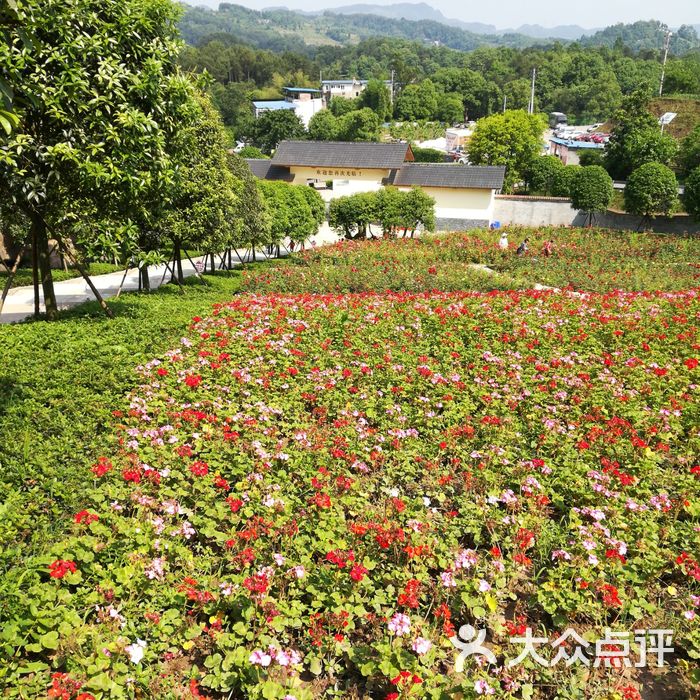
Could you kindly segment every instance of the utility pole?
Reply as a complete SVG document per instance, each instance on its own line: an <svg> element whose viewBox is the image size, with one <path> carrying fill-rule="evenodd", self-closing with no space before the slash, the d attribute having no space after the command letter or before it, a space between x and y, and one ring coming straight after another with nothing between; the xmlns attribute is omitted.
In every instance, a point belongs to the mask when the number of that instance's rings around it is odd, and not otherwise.
<svg viewBox="0 0 700 700"><path fill-rule="evenodd" d="M393 108L394 96L394 83L395 71L393 68L391 71L391 76L390 97L390 103Z"/></svg>
<svg viewBox="0 0 700 700"><path fill-rule="evenodd" d="M667 29L665 34L664 51L661 76L660 81L659 92L659 96L662 96L663 91L663 87L665 75L665 71L672 33L671 31Z"/></svg>
<svg viewBox="0 0 700 700"><path fill-rule="evenodd" d="M534 113L535 88L536 74L536 68L533 68L532 73L531 94L529 106L528 111L529 115Z"/></svg>
<svg viewBox="0 0 700 700"><path fill-rule="evenodd" d="M507 95L504 94L503 105L503 110L504 114L506 112L507 102Z"/></svg>

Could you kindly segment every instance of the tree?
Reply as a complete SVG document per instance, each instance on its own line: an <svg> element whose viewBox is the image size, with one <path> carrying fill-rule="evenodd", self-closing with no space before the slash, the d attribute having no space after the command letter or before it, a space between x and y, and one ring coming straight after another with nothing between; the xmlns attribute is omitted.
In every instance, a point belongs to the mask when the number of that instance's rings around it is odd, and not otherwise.
<svg viewBox="0 0 700 700"><path fill-rule="evenodd" d="M303 247L308 238L318 231L319 222L318 215L314 215L304 190L311 189L306 186L294 185L281 181L270 181L260 180L257 184L266 202L267 209L271 217L270 235L271 243L277 244L287 237L295 244L299 244Z"/></svg>
<svg viewBox="0 0 700 700"><path fill-rule="evenodd" d="M686 210L696 221L700 221L700 165L689 174L685 182L685 186L683 198L683 202Z"/></svg>
<svg viewBox="0 0 700 700"><path fill-rule="evenodd" d="M402 192L401 211L405 230L410 232L410 236L413 237L416 230L420 227L427 231L434 231L436 223L434 210L435 204L435 200L419 187L413 187L409 192Z"/></svg>
<svg viewBox="0 0 700 700"><path fill-rule="evenodd" d="M341 197L331 200L329 211L329 224L331 228L349 239L356 238L365 238L372 223L378 219L378 207L377 194L373 192L367 192Z"/></svg>
<svg viewBox="0 0 700 700"><path fill-rule="evenodd" d="M179 129L169 147L175 173L171 187L167 190L167 205L158 225L172 242L174 263L173 278L182 283L181 251L190 246L195 246L208 253L218 252L231 247L237 238L240 208L237 204L236 190L240 189L241 181L235 179L228 160L225 145L226 135L219 115L207 95L191 88L188 102L180 108L181 121L185 126Z"/></svg>
<svg viewBox="0 0 700 700"><path fill-rule="evenodd" d="M369 80L358 100L360 107L364 107L372 109L377 115L381 123L391 119L392 112L391 95L388 87L383 81L376 79Z"/></svg>
<svg viewBox="0 0 700 700"><path fill-rule="evenodd" d="M337 96L331 98L328 107L334 116L341 117L349 112L356 111L359 107L359 103L358 99L351 99Z"/></svg>
<svg viewBox="0 0 700 700"><path fill-rule="evenodd" d="M465 111L462 99L460 95L456 93L441 95L438 100L438 104L436 114L437 119L450 125L464 121L465 115Z"/></svg>
<svg viewBox="0 0 700 700"><path fill-rule="evenodd" d="M308 186L299 186L299 190L305 198L311 212L312 218L316 225L316 229L312 232L317 234L319 226L326 220L326 208L324 200L315 188Z"/></svg>
<svg viewBox="0 0 700 700"><path fill-rule="evenodd" d="M434 163L441 163L445 162L445 153L437 149L429 148L421 148L412 144L412 151L414 156L415 162Z"/></svg>
<svg viewBox="0 0 700 700"><path fill-rule="evenodd" d="M627 99L621 109L617 111L613 120L614 124L610 138L605 148L604 163L606 169L614 179L626 179L632 171L646 163L657 162L668 165L676 155L677 147L673 138L661 133L657 120L647 109L648 96L642 92L636 92Z"/></svg>
<svg viewBox="0 0 700 700"><path fill-rule="evenodd" d="M26 0L22 4L23 20L2 31L6 40L0 53L0 72L18 102L23 105L18 129L0 147L0 188L30 220L34 266L40 275L48 318L56 317L57 309L49 260L49 231L64 248L72 222L84 220L86 214L98 210L103 218L124 216L147 191L167 186L171 175L165 145L168 137L178 126L170 109L172 88L178 89L175 62L179 49L174 26L179 10L171 3L160 0ZM114 226L113 236L127 229ZM26 43L27 33L32 35L30 51Z"/></svg>
<svg viewBox="0 0 700 700"><path fill-rule="evenodd" d="M660 163L647 163L638 168L629 176L624 193L625 208L630 213L642 216L642 221L657 214L669 214L675 206L678 196L678 187L675 175L668 167Z"/></svg>
<svg viewBox="0 0 700 700"><path fill-rule="evenodd" d="M337 140L340 127L339 120L329 109L322 109L311 117L308 127L308 133L310 140L329 141Z"/></svg>
<svg viewBox="0 0 700 700"><path fill-rule="evenodd" d="M306 137L306 131L300 119L294 110L283 109L281 110L265 111L256 120L251 131L251 143L262 150L265 154L270 154L282 140L302 139Z"/></svg>
<svg viewBox="0 0 700 700"><path fill-rule="evenodd" d="M693 171L700 166L700 123L685 138L681 144L679 155L679 163L681 171L683 175L688 175Z"/></svg>
<svg viewBox="0 0 700 700"><path fill-rule="evenodd" d="M264 198L257 185L257 180L253 175L249 167L240 155L228 154L227 158L229 168L238 183L236 206L234 217L237 222L238 232L238 239L243 246L254 248L272 244L271 233L271 217Z"/></svg>
<svg viewBox="0 0 700 700"><path fill-rule="evenodd" d="M551 182L550 195L556 197L569 197L573 180L580 168L578 165L568 165L563 167L554 173Z"/></svg>
<svg viewBox="0 0 700 700"><path fill-rule="evenodd" d="M438 108L438 94L433 82L427 79L418 84L407 85L401 92L396 101L396 115L398 119L410 121L434 119Z"/></svg>
<svg viewBox="0 0 700 700"><path fill-rule="evenodd" d="M554 181L556 177L565 167L561 161L557 156L549 155L535 157L532 161L527 171L526 176L528 191L533 192L551 195L553 190Z"/></svg>
<svg viewBox="0 0 700 700"><path fill-rule="evenodd" d="M258 148L254 146L250 146L246 145L237 154L240 158L245 159L268 159L271 157L264 153Z"/></svg>
<svg viewBox="0 0 700 700"><path fill-rule="evenodd" d="M506 165L504 190L509 193L517 183L522 181L533 161L540 152L543 146L544 118L540 115L528 114L520 109L497 114L478 120L468 147L469 161L476 165Z"/></svg>
<svg viewBox="0 0 700 700"><path fill-rule="evenodd" d="M380 123L379 118L370 108L363 108L363 109L350 112L342 116L338 121L338 139L345 141L378 141L380 136Z"/></svg>
<svg viewBox="0 0 700 700"><path fill-rule="evenodd" d="M580 168L575 172L570 185L571 207L577 210L586 212L588 219L588 225L592 224L595 214L606 211L612 200L614 192L612 179L604 168L600 166L595 165Z"/></svg>

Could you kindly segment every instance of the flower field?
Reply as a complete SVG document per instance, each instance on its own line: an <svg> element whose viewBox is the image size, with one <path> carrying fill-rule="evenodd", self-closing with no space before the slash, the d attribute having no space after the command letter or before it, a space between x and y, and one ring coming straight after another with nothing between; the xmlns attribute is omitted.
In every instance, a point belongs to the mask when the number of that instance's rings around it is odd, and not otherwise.
<svg viewBox="0 0 700 700"><path fill-rule="evenodd" d="M593 698L603 700L697 697L700 650L700 484L698 290L594 294L525 291L247 295L216 305L209 317L195 317L176 348L140 366L141 385L114 414L114 447L92 465L90 502L73 516L72 531L27 573L27 595L0 633L3 657L0 679L6 697L103 698L478 698ZM607 661L617 644L587 650L592 662L567 665L550 644L571 626L589 643L611 631L672 629L674 652L663 669L645 669ZM465 624L484 629L493 664L469 655L460 666L453 641ZM523 649L510 639L529 629L544 642L537 648L549 665L531 658L510 665Z"/></svg>
<svg viewBox="0 0 700 700"><path fill-rule="evenodd" d="M304 293L324 291L342 293L382 290L419 292L424 290L457 291L465 289L490 290L532 287L536 284L604 293L612 291L679 290L699 286L700 279L700 238L628 233L594 229L544 228L540 230L509 228L510 249L502 252L497 244L500 233L481 230L415 239L354 241L309 251L272 270L257 271L247 274L244 280L244 288L254 292ZM516 247L526 237L530 237L530 250L522 257L515 254ZM549 258L541 254L544 241L554 240L554 254ZM486 265L497 274L478 269L477 265Z"/></svg>

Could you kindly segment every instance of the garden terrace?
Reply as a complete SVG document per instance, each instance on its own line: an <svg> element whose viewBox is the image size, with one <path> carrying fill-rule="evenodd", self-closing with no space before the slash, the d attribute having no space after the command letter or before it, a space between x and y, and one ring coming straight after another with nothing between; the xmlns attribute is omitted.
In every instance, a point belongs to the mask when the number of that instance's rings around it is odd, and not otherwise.
<svg viewBox="0 0 700 700"><path fill-rule="evenodd" d="M526 291L267 295L241 295L192 320L168 352L157 352L137 367L140 385L115 407L112 439L86 473L92 485L68 535L55 541L44 556L27 562L23 583L26 595L12 599L13 622L2 631L9 659L1 672L16 696L38 695L52 684L82 683L81 690L102 697L124 697L125 687L135 694L164 697L384 697L413 688L413 697L469 697L493 691L495 697L611 698L622 686L634 690L642 679L633 669L623 683L610 669L505 664L516 655L507 638L529 626L553 640L569 625L596 637L605 629L670 628L677 651L671 673L658 678L686 698L693 693L692 665L700 652L695 610L700 603L697 347L698 291L668 292L587 294ZM463 674L455 672L454 628L467 623L486 627L497 661L489 670L468 657ZM68 675L49 679L52 669Z"/></svg>

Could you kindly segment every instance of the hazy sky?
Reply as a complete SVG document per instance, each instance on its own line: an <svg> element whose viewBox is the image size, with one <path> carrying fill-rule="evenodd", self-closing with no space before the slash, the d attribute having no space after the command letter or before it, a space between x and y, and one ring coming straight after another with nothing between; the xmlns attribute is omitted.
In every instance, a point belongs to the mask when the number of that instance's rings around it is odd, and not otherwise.
<svg viewBox="0 0 700 700"><path fill-rule="evenodd" d="M495 2L468 3L463 0L429 0L428 4L438 9L446 16L463 20L492 24L499 28L512 28L526 23L547 26L576 24L586 28L606 26L618 22L632 22L637 20L658 19L674 27L684 24L700 24L700 7L696 0L666 0L660 3L649 0L579 0L575 2L555 2L551 0L499 0ZM358 3L379 4L393 4L391 0L231 0L231 2L255 9L284 6L294 9L314 10ZM190 4L217 7L220 0L185 0Z"/></svg>

